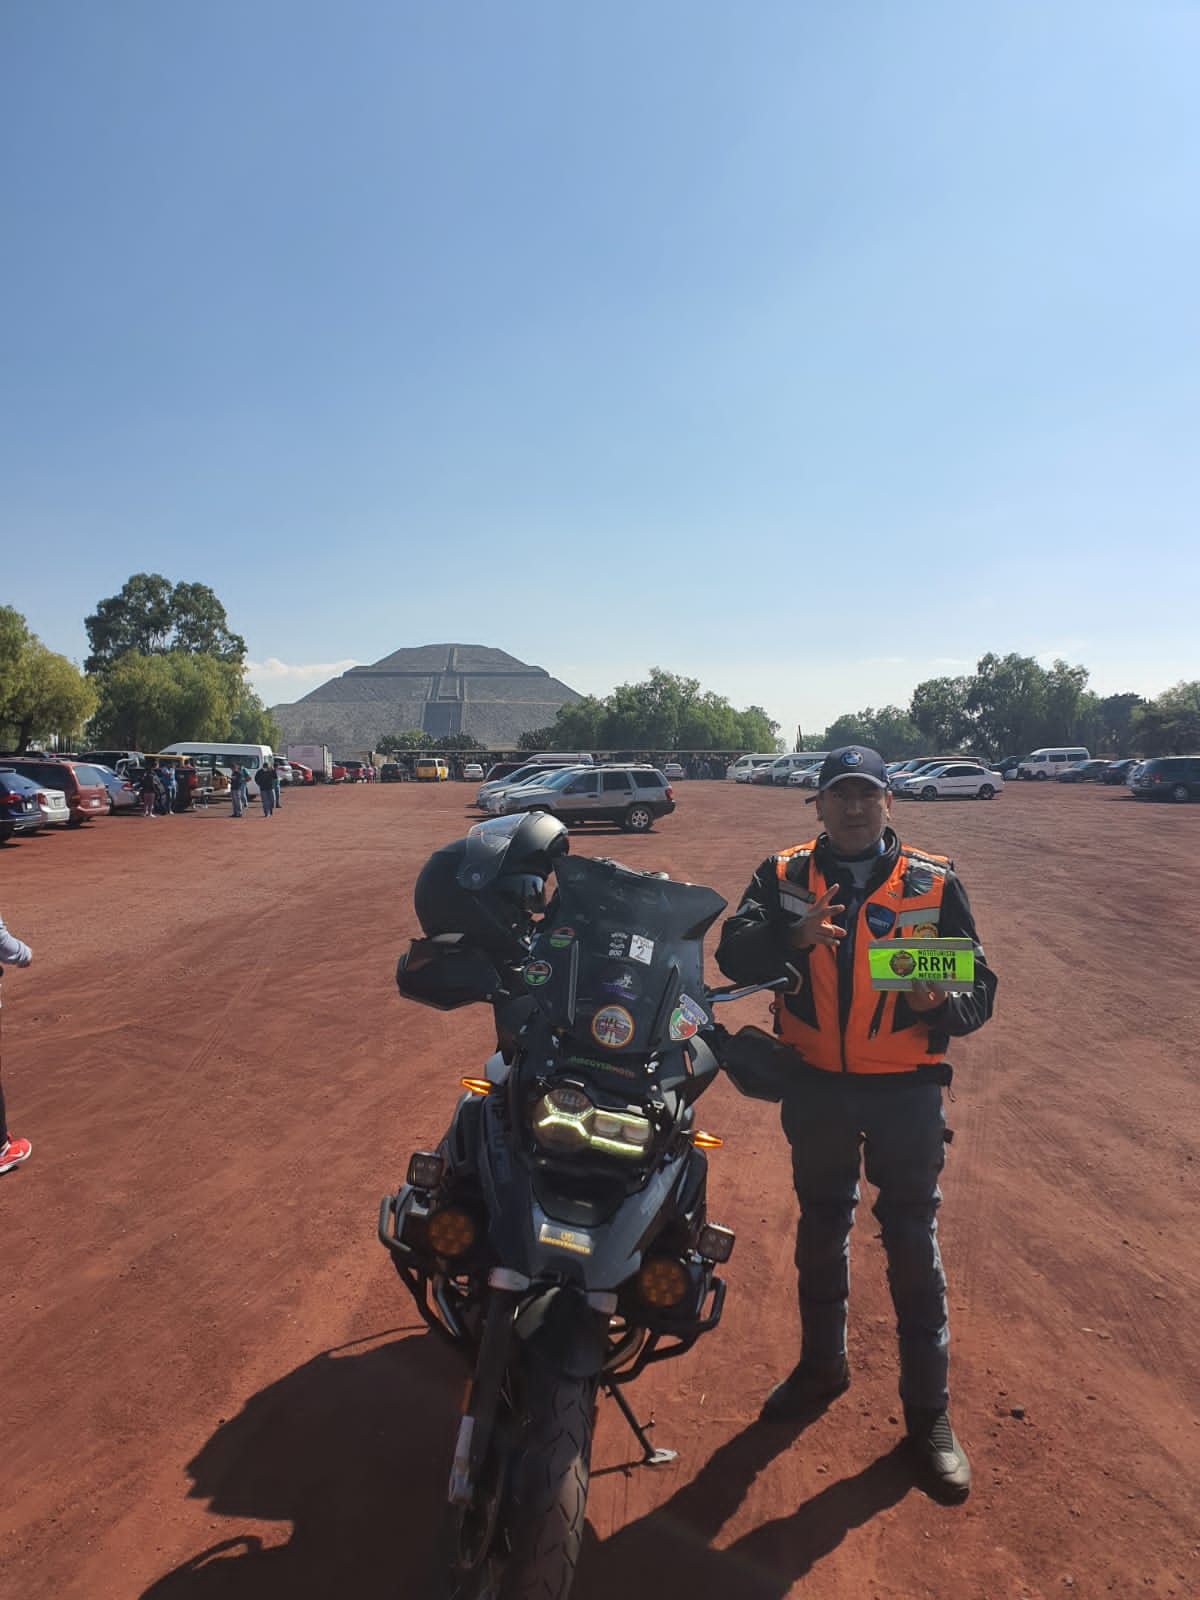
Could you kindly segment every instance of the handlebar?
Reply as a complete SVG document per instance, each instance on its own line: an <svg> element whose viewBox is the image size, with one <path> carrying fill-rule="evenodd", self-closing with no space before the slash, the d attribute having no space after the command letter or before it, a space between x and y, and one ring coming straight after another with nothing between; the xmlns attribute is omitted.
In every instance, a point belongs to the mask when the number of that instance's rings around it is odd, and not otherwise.
<svg viewBox="0 0 1200 1600"><path fill-rule="evenodd" d="M734 1001L764 990L776 990L790 988L793 980L785 975L775 979L747 986L729 985L706 990L708 1001L714 1005Z"/></svg>

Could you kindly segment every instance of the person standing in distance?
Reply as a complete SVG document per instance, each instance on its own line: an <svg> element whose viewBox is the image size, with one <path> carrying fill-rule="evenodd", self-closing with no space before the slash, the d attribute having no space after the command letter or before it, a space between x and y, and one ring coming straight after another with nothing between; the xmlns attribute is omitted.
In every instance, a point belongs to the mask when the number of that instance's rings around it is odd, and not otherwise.
<svg viewBox="0 0 1200 1600"><path fill-rule="evenodd" d="M947 1299L936 1224L945 1141L942 1093L952 1077L945 1055L950 1039L977 1031L991 1016L997 980L985 961L965 891L948 859L904 846L890 823L892 801L885 765L875 750L849 745L831 753L821 766L815 802L823 833L763 861L722 932L716 961L734 983L760 983L786 973L794 985L773 1003L776 1033L795 1055L780 1109L800 1208L796 1247L801 1335L800 1362L768 1395L761 1414L768 1420L798 1419L811 1414L850 1385L846 1340L850 1232L859 1195L860 1158L879 1196L873 1210L882 1232L899 1339L900 1391L908 1437L923 1467L945 1498L964 1499L970 1489L971 1468L949 1418ZM969 937L976 947L973 992L948 996L934 989L878 991L870 987L868 950L871 940L900 937Z"/></svg>
<svg viewBox="0 0 1200 1600"><path fill-rule="evenodd" d="M259 788L264 817L269 818L275 809L278 795L278 777L272 765L264 761L255 774L255 781Z"/></svg>
<svg viewBox="0 0 1200 1600"><path fill-rule="evenodd" d="M28 1139L11 1137L8 1130L2 1084L0 1084L0 1174L5 1173L31 1156L32 1146ZM0 962L21 967L30 966L32 959L32 950L8 931L0 917Z"/></svg>
<svg viewBox="0 0 1200 1600"><path fill-rule="evenodd" d="M247 798L248 772L240 758L234 758L230 773L231 817L243 817Z"/></svg>

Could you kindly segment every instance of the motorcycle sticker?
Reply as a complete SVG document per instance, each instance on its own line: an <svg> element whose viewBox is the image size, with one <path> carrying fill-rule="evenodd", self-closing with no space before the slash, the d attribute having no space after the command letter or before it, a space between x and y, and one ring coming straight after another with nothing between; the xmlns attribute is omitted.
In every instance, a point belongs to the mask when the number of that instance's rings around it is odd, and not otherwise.
<svg viewBox="0 0 1200 1600"><path fill-rule="evenodd" d="M634 933L630 941L629 954L630 959L649 965L653 959L654 941Z"/></svg>
<svg viewBox="0 0 1200 1600"><path fill-rule="evenodd" d="M569 946L575 940L575 930L569 926L561 926L553 930L550 935L549 941L552 947L561 949Z"/></svg>
<svg viewBox="0 0 1200 1600"><path fill-rule="evenodd" d="M631 980L623 975L613 981L602 983L601 988L607 994L613 995L620 999L631 999L636 997L637 991Z"/></svg>
<svg viewBox="0 0 1200 1600"><path fill-rule="evenodd" d="M671 1040L677 1042L685 1040L695 1034L699 1025L684 1014L682 1007L678 1006L672 1012L669 1025L669 1036Z"/></svg>
<svg viewBox="0 0 1200 1600"><path fill-rule="evenodd" d="M591 1028L592 1035L599 1044L610 1049L620 1049L632 1041L635 1030L633 1017L625 1007L618 1005L608 1005L599 1010L592 1019Z"/></svg>
<svg viewBox="0 0 1200 1600"><path fill-rule="evenodd" d="M609 946L608 955L610 959L625 959L629 935L623 932L612 932L609 937Z"/></svg>
<svg viewBox="0 0 1200 1600"><path fill-rule="evenodd" d="M572 1230L550 1222L542 1222L539 1232L539 1243L582 1255L592 1255L594 1246L592 1240L587 1232L580 1230Z"/></svg>
<svg viewBox="0 0 1200 1600"><path fill-rule="evenodd" d="M709 1019L708 1015L700 1005L685 993L680 993L678 1005L686 1019L695 1023L697 1027L704 1025Z"/></svg>
<svg viewBox="0 0 1200 1600"><path fill-rule="evenodd" d="M524 978L526 983L531 986L540 986L546 983L552 975L553 969L549 963L541 960L536 960L527 964L524 970Z"/></svg>

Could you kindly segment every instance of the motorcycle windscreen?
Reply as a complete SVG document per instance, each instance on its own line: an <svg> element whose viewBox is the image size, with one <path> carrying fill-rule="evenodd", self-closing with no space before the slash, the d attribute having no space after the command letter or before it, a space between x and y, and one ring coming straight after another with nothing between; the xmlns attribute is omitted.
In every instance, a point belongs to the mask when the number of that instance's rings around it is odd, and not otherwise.
<svg viewBox="0 0 1200 1600"><path fill-rule="evenodd" d="M620 1053L643 1055L691 1037L710 1018L703 991L703 937L727 903L714 890L635 871L616 862L572 856L556 861L557 897L534 939L522 981L550 1022L570 1036L576 1049L595 1050L602 1059Z"/></svg>

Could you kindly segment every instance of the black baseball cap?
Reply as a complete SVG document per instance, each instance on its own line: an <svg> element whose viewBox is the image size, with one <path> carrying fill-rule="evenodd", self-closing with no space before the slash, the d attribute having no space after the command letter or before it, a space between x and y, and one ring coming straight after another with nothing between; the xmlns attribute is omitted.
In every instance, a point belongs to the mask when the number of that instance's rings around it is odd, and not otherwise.
<svg viewBox="0 0 1200 1600"><path fill-rule="evenodd" d="M885 764L878 752L859 745L849 745L835 750L826 757L820 769L817 788L818 795L845 778L862 778L884 790L890 787L889 779Z"/></svg>

